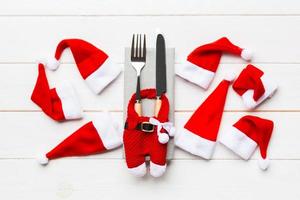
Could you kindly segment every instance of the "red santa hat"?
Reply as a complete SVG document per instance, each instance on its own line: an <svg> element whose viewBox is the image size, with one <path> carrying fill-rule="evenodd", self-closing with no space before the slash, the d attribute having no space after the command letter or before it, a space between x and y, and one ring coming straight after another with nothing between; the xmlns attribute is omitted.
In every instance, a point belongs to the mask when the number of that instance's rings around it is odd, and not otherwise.
<svg viewBox="0 0 300 200"><path fill-rule="evenodd" d="M244 69L243 69L239 76L235 81L233 85L233 89L235 90L237 94L241 96L245 105L248 109L253 109L261 103L268 98L271 98L276 91L277 89L277 84L276 84L262 71L256 67L250 64Z"/></svg>
<svg viewBox="0 0 300 200"><path fill-rule="evenodd" d="M64 140L53 149L46 154L38 158L39 163L43 165L47 165L50 160L63 157L76 156L83 156L95 154L99 153L119 147L122 143L122 139L120 131L117 124L113 120L108 114L103 117L101 117L96 120L89 122L80 128Z"/></svg>
<svg viewBox="0 0 300 200"><path fill-rule="evenodd" d="M46 114L53 119L57 121L61 121L65 120L81 118L82 114L82 110L75 91L72 86L67 84L59 86L55 88L50 89L48 81L46 76L45 69L43 64L39 64L38 69L38 77L33 92L31 96L31 100L39 106L43 111Z"/></svg>
<svg viewBox="0 0 300 200"><path fill-rule="evenodd" d="M267 158L267 150L274 126L272 121L254 116L247 115L243 117L233 125L221 132L218 141L220 142L237 154L243 159L248 160L253 153L258 145L260 150L261 159L259 159L259 167L263 170L267 169L269 165L269 161Z"/></svg>
<svg viewBox="0 0 300 200"><path fill-rule="evenodd" d="M236 55L241 57L246 60L250 60L252 56L251 51L241 48L233 44L225 37L211 43L203 45L197 48L188 55L187 60L188 62L183 65L184 66L177 65L175 69L176 74L185 79L205 89L207 89L212 81L215 75L217 69L220 62L221 56L225 53Z"/></svg>
<svg viewBox="0 0 300 200"><path fill-rule="evenodd" d="M56 49L55 58L49 59L46 62L46 67L52 70L56 70L59 65L59 60L63 52L66 48L70 48L79 71L81 75L87 84L93 92L97 94L101 92L104 88L118 76L121 71L119 65L112 65L112 64L107 54L93 45L83 40L79 39L63 39L58 45Z"/></svg>
<svg viewBox="0 0 300 200"><path fill-rule="evenodd" d="M175 137L175 145L181 148L186 151L198 156L200 156L206 159L210 159L214 151L215 146L219 128L223 112L227 94L228 89L230 85L231 80L223 80L204 102L200 106L194 113L187 122L183 128L176 132Z"/></svg>

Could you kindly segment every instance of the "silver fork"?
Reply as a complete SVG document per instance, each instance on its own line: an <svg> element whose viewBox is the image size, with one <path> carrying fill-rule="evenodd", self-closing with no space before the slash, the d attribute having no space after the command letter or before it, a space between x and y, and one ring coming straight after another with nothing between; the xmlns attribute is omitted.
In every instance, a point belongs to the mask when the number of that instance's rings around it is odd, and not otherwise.
<svg viewBox="0 0 300 200"><path fill-rule="evenodd" d="M140 87L140 77L141 71L145 65L146 61L146 37L144 33L143 37L143 45L142 42L142 35L140 34L133 34L132 40L131 51L131 63L133 67L136 71L137 79L136 93L136 97L135 110L139 116L141 116L142 110L141 104Z"/></svg>

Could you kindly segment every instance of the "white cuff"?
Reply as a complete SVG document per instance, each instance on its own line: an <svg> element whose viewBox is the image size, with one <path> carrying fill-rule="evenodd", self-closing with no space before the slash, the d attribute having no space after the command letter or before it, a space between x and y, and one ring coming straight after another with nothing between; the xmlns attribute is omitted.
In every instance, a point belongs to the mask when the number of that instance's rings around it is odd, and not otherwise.
<svg viewBox="0 0 300 200"><path fill-rule="evenodd" d="M94 93L97 94L99 93L110 83L120 74L121 70L120 66L117 64L113 64L108 57L105 62L95 71L85 79L85 80L87 84Z"/></svg>
<svg viewBox="0 0 300 200"><path fill-rule="evenodd" d="M215 148L216 142L214 141L208 140L197 135L184 128L183 128L178 131L176 131L175 138L175 145L192 154L202 157L206 159L210 159L211 158Z"/></svg>
<svg viewBox="0 0 300 200"><path fill-rule="evenodd" d="M132 168L128 168L129 172L130 173L135 176L138 177L143 177L147 172L146 164L144 163L136 167Z"/></svg>
<svg viewBox="0 0 300 200"><path fill-rule="evenodd" d="M78 119L82 117L82 109L77 95L73 87L69 84L65 84L55 88L57 94L61 101L62 105L62 107L65 119L69 119L67 120L74 119Z"/></svg>
<svg viewBox="0 0 300 200"><path fill-rule="evenodd" d="M151 161L150 162L150 172L151 176L156 177L156 178L161 176L165 173L166 169L166 165L167 167L166 163L165 165L160 165L156 164Z"/></svg>
<svg viewBox="0 0 300 200"><path fill-rule="evenodd" d="M93 120L93 124L97 131L103 143L104 147L108 150L116 148L122 145L122 135L116 125L110 114L109 115L108 113L101 117L97 117L97 120Z"/></svg>
<svg viewBox="0 0 300 200"><path fill-rule="evenodd" d="M268 98L271 98L274 93L275 93L277 89L277 85L272 81L265 75L264 74L261 78L261 80L265 89L265 92L256 102L253 98L254 90L248 90L242 95L242 99L246 107L251 110L258 106L258 105Z"/></svg>
<svg viewBox="0 0 300 200"><path fill-rule="evenodd" d="M207 89L211 83L214 77L215 73L211 71L205 69L187 61L185 64L181 65L175 65L175 73L179 76L201 87L205 89Z"/></svg>
<svg viewBox="0 0 300 200"><path fill-rule="evenodd" d="M242 132L233 126L231 126L225 130L221 132L220 132L219 136L218 141L230 149L235 153L245 160L248 160L253 153L257 146L257 143L250 138Z"/></svg>

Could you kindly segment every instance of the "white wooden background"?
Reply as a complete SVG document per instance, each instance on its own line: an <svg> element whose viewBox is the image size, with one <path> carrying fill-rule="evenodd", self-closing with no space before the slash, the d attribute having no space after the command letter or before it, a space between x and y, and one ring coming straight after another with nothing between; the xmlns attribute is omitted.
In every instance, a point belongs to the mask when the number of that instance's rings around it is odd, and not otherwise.
<svg viewBox="0 0 300 200"><path fill-rule="evenodd" d="M62 0L58 1L52 0L0 0L0 163L0 199L121 199L125 198L136 199L229 199L300 199L300 135L299 131L300 109L299 99L300 95L300 2L296 0L246 0L242 1L234 0L188 0L184 1L174 0L158 1L160 5L150 0L129 0L125 1L109 0ZM78 37L92 42L109 53L117 65L122 65L124 58L124 47L129 45L132 33L137 32L144 32L149 35L148 46L154 46L154 31L158 26L165 33L168 46L176 48L176 64L181 64L187 54L199 45L216 39L222 36L228 36L235 43L251 49L255 52L253 63L271 75L278 83L280 87L276 95L267 103L261 106L254 114L274 120L275 128L269 150L271 165L268 171L262 173L257 166L258 151L249 162L243 161L219 144L211 161L205 161L177 149L165 176L159 179L148 177L139 180L128 174L120 149L102 155L80 158L59 159L52 162L46 167L39 166L34 159L37 153L48 150L87 121L100 115L104 108L112 111L121 124L122 116L123 75L99 96L93 95L83 82L70 56L64 53L63 64L56 73L49 73L52 85L66 79L74 84L79 94L85 113L84 120L61 123L54 122L44 115L37 106L30 101L30 95L37 76L37 66L35 60L53 55L55 45L63 38ZM216 85L224 73L240 71L246 63L234 57L225 57L219 69L216 78L207 93L177 77L175 85L176 126L181 126ZM231 124L246 113L240 99L234 92L230 91L222 124Z"/></svg>

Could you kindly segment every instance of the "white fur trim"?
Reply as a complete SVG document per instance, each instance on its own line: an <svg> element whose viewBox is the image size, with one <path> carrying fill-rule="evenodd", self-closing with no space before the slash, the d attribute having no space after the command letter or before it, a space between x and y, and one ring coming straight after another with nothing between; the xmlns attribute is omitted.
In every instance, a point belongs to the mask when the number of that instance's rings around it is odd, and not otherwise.
<svg viewBox="0 0 300 200"><path fill-rule="evenodd" d="M241 57L245 60L247 61L251 60L253 56L253 52L251 50L247 49L243 49L241 53Z"/></svg>
<svg viewBox="0 0 300 200"><path fill-rule="evenodd" d="M58 68L60 64L59 60L58 60L55 58L49 58L47 59L46 59L45 63L44 63L47 69L54 71L58 69L56 68Z"/></svg>
<svg viewBox="0 0 300 200"><path fill-rule="evenodd" d="M248 160L253 153L257 146L257 143L250 138L242 132L233 126L231 126L220 132L219 136L218 141L230 149L242 158L246 160Z"/></svg>
<svg viewBox="0 0 300 200"><path fill-rule="evenodd" d="M99 93L110 83L120 74L121 70L120 66L117 64L113 64L108 57L107 60L95 71L85 79L85 80L87 84L94 93L97 94Z"/></svg>
<svg viewBox="0 0 300 200"><path fill-rule="evenodd" d="M144 163L134 168L128 168L130 174L131 174L137 177L143 177L147 172L146 164Z"/></svg>
<svg viewBox="0 0 300 200"><path fill-rule="evenodd" d="M179 76L201 87L205 89L207 89L211 83L215 75L215 73L211 71L207 70L192 63L188 62L184 63L186 64L180 65L175 65L175 73Z"/></svg>
<svg viewBox="0 0 300 200"><path fill-rule="evenodd" d="M116 127L115 123L111 116L109 114L105 114L105 115L101 117L100 116L96 119L98 120L93 120L93 124L97 131L102 141L105 148L109 150L109 149L113 149L120 146L122 143L121 133L119 131Z"/></svg>
<svg viewBox="0 0 300 200"><path fill-rule="evenodd" d="M226 80L230 82L233 82L236 77L236 75L237 74L233 73L228 74L230 73L226 74L224 77L224 80Z"/></svg>
<svg viewBox="0 0 300 200"><path fill-rule="evenodd" d="M264 159L260 157L258 160L258 164L260 169L263 170L267 170L270 164L270 160L267 158Z"/></svg>
<svg viewBox="0 0 300 200"><path fill-rule="evenodd" d="M62 105L63 112L66 119L78 119L82 117L82 109L75 91L73 87L69 84L66 84L56 87L56 90L57 94L61 101Z"/></svg>
<svg viewBox="0 0 300 200"><path fill-rule="evenodd" d="M200 156L206 159L210 159L211 158L215 148L216 142L209 140L206 139L199 136L184 128L183 128L178 131L176 131L175 138L175 145L181 148L186 151L190 152L190 153L195 155Z"/></svg>
<svg viewBox="0 0 300 200"><path fill-rule="evenodd" d="M41 155L36 158L39 163L39 164L43 165L47 165L49 161L49 160L44 153L43 155Z"/></svg>
<svg viewBox="0 0 300 200"><path fill-rule="evenodd" d="M265 92L256 102L253 98L254 90L247 90L242 96L243 101L245 105L248 109L253 109L261 103L268 98L271 98L274 93L275 93L277 89L277 85L272 81L264 74L261 78L261 80L263 84L265 89Z"/></svg>
<svg viewBox="0 0 300 200"><path fill-rule="evenodd" d="M151 161L150 162L150 172L151 176L156 177L156 178L161 176L165 173L166 169L166 165L167 167L166 163L165 165L160 165L156 164Z"/></svg>

